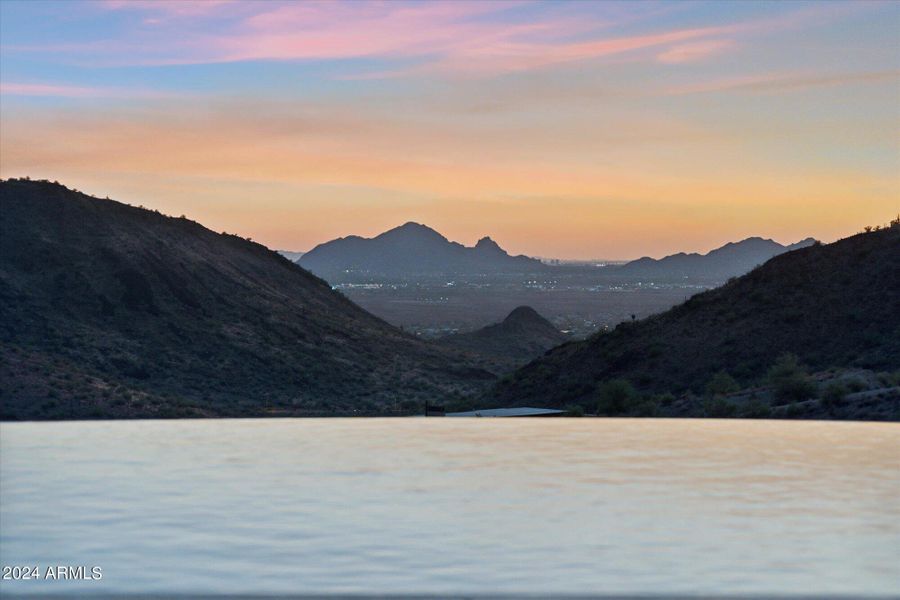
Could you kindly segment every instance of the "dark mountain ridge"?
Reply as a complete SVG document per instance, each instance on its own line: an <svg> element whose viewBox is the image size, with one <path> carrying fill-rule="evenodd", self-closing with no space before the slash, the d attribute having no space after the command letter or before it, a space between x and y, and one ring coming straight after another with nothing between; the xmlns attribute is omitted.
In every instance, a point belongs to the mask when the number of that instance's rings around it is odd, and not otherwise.
<svg viewBox="0 0 900 600"><path fill-rule="evenodd" d="M436 231L424 225L410 222L372 238L352 236L337 239L317 246L302 256L298 261L300 265L333 282L349 271L359 274L393 277L407 277L420 275L457 274L472 274L502 272L528 272L545 269L539 260L523 256L511 256L489 237L483 237L473 248L451 241Z"/></svg>
<svg viewBox="0 0 900 600"><path fill-rule="evenodd" d="M841 367L889 371L900 369L900 226L896 226L858 235L827 245L819 244L776 256L763 265L721 287L695 295L686 302L663 313L632 323L621 323L615 330L557 347L498 383L484 399L488 406L528 405L558 407L573 403L593 408L601 383L624 378L642 393L701 394L714 375L723 369L743 385L757 385L780 355L791 352L813 371Z"/></svg>
<svg viewBox="0 0 900 600"><path fill-rule="evenodd" d="M356 306L319 278L267 248L234 235L215 233L192 221L81 194L49 182L11 180L0 183L0 351L2 355L0 400L3 418L142 417L165 416L239 416L273 414L346 414L414 410L426 399L437 402L481 389L493 376L455 353L409 336Z"/></svg>
<svg viewBox="0 0 900 600"><path fill-rule="evenodd" d="M520 306L515 309L502 321L471 332L450 335L436 340L439 344L476 354L491 359L502 372L525 363L566 340L566 336L550 322L529 306Z"/></svg>
<svg viewBox="0 0 900 600"><path fill-rule="evenodd" d="M783 245L770 239L751 237L738 242L730 242L705 254L693 253L678 253L659 259L645 257L625 264L617 269L618 273L623 275L662 278L713 278L724 279L745 274L755 267L780 254L812 245L817 241L811 237L794 244Z"/></svg>

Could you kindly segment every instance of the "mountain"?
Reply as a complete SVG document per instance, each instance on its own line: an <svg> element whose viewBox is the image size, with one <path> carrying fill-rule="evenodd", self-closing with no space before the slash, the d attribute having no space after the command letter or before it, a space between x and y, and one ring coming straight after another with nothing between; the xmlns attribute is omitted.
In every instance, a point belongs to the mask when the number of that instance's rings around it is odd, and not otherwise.
<svg viewBox="0 0 900 600"><path fill-rule="evenodd" d="M289 260L293 262L297 262L304 254L304 252L291 251L279 250L278 253L283 256Z"/></svg>
<svg viewBox="0 0 900 600"><path fill-rule="evenodd" d="M318 245L300 258L299 264L320 276L333 282L349 271L357 274L396 277L427 275L495 273L500 272L526 272L541 271L546 267L538 260L523 256L511 256L489 237L481 238L474 247L466 247L456 242L452 242L436 231L424 225L409 222L372 238L349 236Z"/></svg>
<svg viewBox="0 0 900 600"><path fill-rule="evenodd" d="M713 377L723 369L742 386L764 384L767 371L783 353L792 353L813 372L838 367L891 371L900 369L900 225L858 235L827 245L816 245L780 255L726 285L696 295L672 310L632 323L621 323L615 330L559 346L498 383L483 399L486 406L540 406L559 407L574 403L593 410L599 394L611 380L624 379L641 394L702 394ZM871 406L871 418L883 418L886 406Z"/></svg>
<svg viewBox="0 0 900 600"><path fill-rule="evenodd" d="M741 241L729 243L706 254L690 253L680 253L657 259L646 257L627 263L618 269L619 274L644 277L667 278L703 277L721 279L742 275L777 255L813 245L816 241L812 237L786 246L769 239L752 237Z"/></svg>
<svg viewBox="0 0 900 600"><path fill-rule="evenodd" d="M512 311L503 321L471 332L451 335L436 340L439 344L472 353L492 360L500 371L506 371L526 363L566 340L566 336L529 306L520 306Z"/></svg>
<svg viewBox="0 0 900 600"><path fill-rule="evenodd" d="M493 376L459 354L409 336L356 306L320 279L269 249L234 235L215 233L192 221L81 194L50 182L12 180L0 183L0 400L3 418L223 416L416 412L425 399L437 402L483 389Z"/></svg>

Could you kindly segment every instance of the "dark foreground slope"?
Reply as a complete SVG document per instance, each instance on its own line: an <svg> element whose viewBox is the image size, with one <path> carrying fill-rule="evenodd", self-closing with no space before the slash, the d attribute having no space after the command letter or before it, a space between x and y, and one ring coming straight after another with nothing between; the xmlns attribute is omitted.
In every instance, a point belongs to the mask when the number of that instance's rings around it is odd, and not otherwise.
<svg viewBox="0 0 900 600"><path fill-rule="evenodd" d="M522 306L513 310L503 321L471 332L451 335L436 340L439 344L472 353L487 358L501 371L510 370L531 360L565 341L566 337L560 330L530 307Z"/></svg>
<svg viewBox="0 0 900 600"><path fill-rule="evenodd" d="M892 371L900 368L900 227L857 235L829 245L817 245L777 256L755 270L718 288L695 296L667 312L633 323L621 324L613 331L596 335L585 341L561 345L498 383L484 400L491 405L563 406L573 403L592 409L609 379L624 379L644 394L702 394L715 374L723 369L743 387L758 384L779 355L793 352L812 372L837 367Z"/></svg>
<svg viewBox="0 0 900 600"><path fill-rule="evenodd" d="M55 184L14 180L0 183L0 351L2 355L0 398L4 418L136 417L289 414L332 414L413 409L426 398L435 402L482 389L492 375L467 363L455 353L412 338L357 307L318 278L267 248L236 236L215 233L194 222L84 195Z"/></svg>

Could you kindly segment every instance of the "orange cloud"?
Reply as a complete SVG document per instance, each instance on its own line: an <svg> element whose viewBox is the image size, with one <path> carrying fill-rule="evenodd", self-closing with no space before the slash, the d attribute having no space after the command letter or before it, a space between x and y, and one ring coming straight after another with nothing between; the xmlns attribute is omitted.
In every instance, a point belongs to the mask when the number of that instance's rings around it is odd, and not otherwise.
<svg viewBox="0 0 900 600"><path fill-rule="evenodd" d="M820 87L864 83L876 83L894 80L900 78L900 69L873 72L820 74L802 73L775 73L727 78L668 88L665 93L669 95L682 95L717 92L745 92L764 93L800 90L816 87Z"/></svg>

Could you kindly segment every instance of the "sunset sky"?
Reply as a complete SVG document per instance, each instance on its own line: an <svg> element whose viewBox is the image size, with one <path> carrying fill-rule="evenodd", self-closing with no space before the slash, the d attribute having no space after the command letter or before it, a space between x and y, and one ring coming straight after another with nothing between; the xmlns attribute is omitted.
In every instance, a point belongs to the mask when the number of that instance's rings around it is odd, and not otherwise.
<svg viewBox="0 0 900 600"><path fill-rule="evenodd" d="M622 259L708 249L754 234L790 243L811 235L829 242L900 213L900 2L805 3L423 2L108 1L23 2L4 0L0 3L0 176L54 179L87 192L192 218L215 230L235 232L279 249L304 250L335 237L356 234L370 236L409 220L422 222L467 245L489 234L510 252L549 257Z"/></svg>

